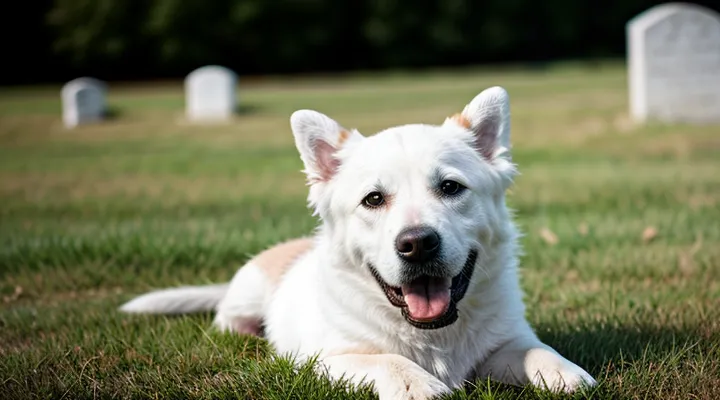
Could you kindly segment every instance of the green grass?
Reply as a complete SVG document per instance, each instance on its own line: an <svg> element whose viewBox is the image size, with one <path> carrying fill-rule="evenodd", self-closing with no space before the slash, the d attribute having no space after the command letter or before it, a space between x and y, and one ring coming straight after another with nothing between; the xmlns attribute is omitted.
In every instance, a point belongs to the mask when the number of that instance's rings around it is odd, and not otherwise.
<svg viewBox="0 0 720 400"><path fill-rule="evenodd" d="M522 173L509 198L523 232L522 283L527 295L528 317L542 339L598 377L601 385L587 397L598 399L710 399L720 397L720 138L717 127L635 125L628 119L625 73L621 65L608 65L592 68L573 65L542 71L444 71L412 75L359 76L247 82L239 96L246 107L230 125L194 126L184 122L181 83L112 86L109 101L117 117L107 123L65 132L60 123L59 87L15 89L0 92L0 391L4 398L242 398L265 399L374 398L366 387L345 395L342 385L314 377L308 365L293 367L286 358L275 357L264 340L215 333L210 328L211 314L175 318L127 316L116 313L116 307L133 296L158 287L225 281L253 254L278 241L310 232L316 223L305 206L306 188L288 124L289 113L300 108L316 108L367 134L391 125L415 122L439 123L487 86L499 84L508 88L512 98L514 155ZM480 381L453 395L456 399L564 398L525 388L516 388ZM555 233L557 243L542 238L543 227ZM652 226L658 234L644 241L643 231Z"/></svg>

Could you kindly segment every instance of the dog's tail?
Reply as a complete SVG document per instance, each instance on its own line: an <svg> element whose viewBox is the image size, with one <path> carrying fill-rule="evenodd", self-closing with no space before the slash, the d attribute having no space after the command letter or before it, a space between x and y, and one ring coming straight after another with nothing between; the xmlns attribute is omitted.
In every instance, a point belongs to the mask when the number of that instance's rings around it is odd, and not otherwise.
<svg viewBox="0 0 720 400"><path fill-rule="evenodd" d="M167 314L185 314L212 311L225 295L229 285L228 283L204 286L187 286L167 289L150 292L135 298L120 307L120 311L128 313Z"/></svg>

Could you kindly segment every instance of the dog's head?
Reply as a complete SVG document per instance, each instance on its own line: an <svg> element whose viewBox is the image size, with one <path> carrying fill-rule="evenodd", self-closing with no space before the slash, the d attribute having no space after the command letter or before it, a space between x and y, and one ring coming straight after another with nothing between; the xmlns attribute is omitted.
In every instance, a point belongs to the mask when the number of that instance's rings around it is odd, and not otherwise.
<svg viewBox="0 0 720 400"><path fill-rule="evenodd" d="M457 319L456 305L464 295L476 266L478 256L508 221L504 198L515 174L509 151L510 124L508 95L504 89L495 86L480 93L460 112L439 125L416 124L392 127L367 138L354 129L346 129L332 119L316 111L300 110L291 115L291 125L310 185L309 202L324 223L323 227L345 252L353 265L370 271L391 304L400 308L407 321L416 327L429 329L447 326Z"/></svg>

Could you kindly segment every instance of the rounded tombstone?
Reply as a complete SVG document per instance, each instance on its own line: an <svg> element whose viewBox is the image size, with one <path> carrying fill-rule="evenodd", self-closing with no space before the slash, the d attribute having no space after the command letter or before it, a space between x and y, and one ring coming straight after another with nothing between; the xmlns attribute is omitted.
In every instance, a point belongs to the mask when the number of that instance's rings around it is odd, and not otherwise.
<svg viewBox="0 0 720 400"><path fill-rule="evenodd" d="M655 120L672 123L677 122L701 124L710 123L720 123L720 14L708 8L688 3L666 3L651 8L631 19L626 25L630 114L637 121Z"/></svg>
<svg viewBox="0 0 720 400"><path fill-rule="evenodd" d="M212 65L199 68L191 72L185 79L186 112L187 118L191 121L223 121L231 119L235 112L237 99L236 95L237 75L231 70L221 66Z"/></svg>
<svg viewBox="0 0 720 400"><path fill-rule="evenodd" d="M66 83L61 90L62 110L63 123L68 128L72 128L82 124L97 122L103 120L105 116L107 106L106 101L107 91L107 87L105 83L94 78L83 77L72 80Z"/></svg>

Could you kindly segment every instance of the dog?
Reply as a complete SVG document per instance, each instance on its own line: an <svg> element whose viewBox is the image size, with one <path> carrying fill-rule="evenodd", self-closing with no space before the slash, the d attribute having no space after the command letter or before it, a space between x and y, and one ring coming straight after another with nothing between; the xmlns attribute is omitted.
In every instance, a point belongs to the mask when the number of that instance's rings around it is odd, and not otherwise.
<svg viewBox="0 0 720 400"><path fill-rule="evenodd" d="M317 356L318 371L332 379L348 379L354 383L370 383L380 399L426 399L451 392L469 380L488 378L513 385L533 385L544 390L569 393L596 385L593 376L539 340L524 316L525 308L518 276L519 233L504 197L518 172L510 154L510 97L504 88L495 86L482 91L461 110L438 125L412 124L391 127L368 137L345 127L322 113L304 109L291 114L290 123L309 186L308 205L321 222L312 236L293 239L262 252L240 268L229 284L168 289L143 295L121 306L123 312L173 314L215 310L214 326L224 331L265 336L277 353L294 355L299 362Z"/></svg>

